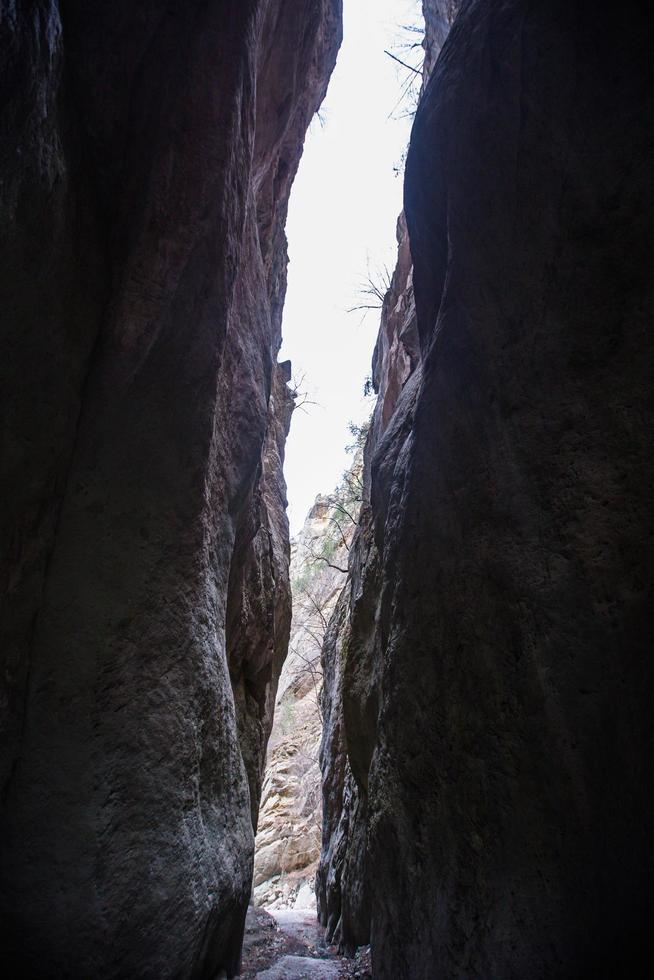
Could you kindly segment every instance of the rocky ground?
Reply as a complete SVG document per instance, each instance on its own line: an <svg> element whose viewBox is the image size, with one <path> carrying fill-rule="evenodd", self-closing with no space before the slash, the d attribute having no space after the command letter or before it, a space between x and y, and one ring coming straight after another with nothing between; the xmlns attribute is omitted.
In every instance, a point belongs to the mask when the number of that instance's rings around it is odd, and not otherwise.
<svg viewBox="0 0 654 980"><path fill-rule="evenodd" d="M330 980L371 980L369 947L359 950L355 959L349 959L339 956L337 948L326 943L323 929L318 925L313 910L291 909L275 911L274 917L263 909L250 906L247 917L241 976L242 980Z"/></svg>

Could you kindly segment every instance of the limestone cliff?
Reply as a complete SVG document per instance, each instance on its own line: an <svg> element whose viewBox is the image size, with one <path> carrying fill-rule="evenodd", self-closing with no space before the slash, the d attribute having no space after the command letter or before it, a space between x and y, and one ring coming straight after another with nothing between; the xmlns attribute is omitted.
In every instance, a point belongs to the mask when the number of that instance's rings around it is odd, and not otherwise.
<svg viewBox="0 0 654 980"><path fill-rule="evenodd" d="M11 977L208 977L236 971L252 869L253 839L266 739L289 628L288 549L281 461L291 406L283 370L276 366L286 275L285 215L307 125L324 94L341 35L341 0L109 3L72 0L19 0L0 9L0 280L2 428L2 601L0 907L2 965Z"/></svg>
<svg viewBox="0 0 654 980"><path fill-rule="evenodd" d="M645 976L653 953L648 914L654 874L648 828L652 808L653 684L649 618L654 598L652 390L654 360L648 332L653 312L651 245L653 238L651 34L632 5L475 0L464 4L424 91L413 129L406 173L405 208L413 267L415 322L410 327L412 294L401 289L386 300L375 369L380 401L366 449L366 504L350 561L350 576L323 650L328 719L323 743L324 821L319 887L320 915L347 947L372 939L374 976L396 980L471 977L557 978Z"/></svg>

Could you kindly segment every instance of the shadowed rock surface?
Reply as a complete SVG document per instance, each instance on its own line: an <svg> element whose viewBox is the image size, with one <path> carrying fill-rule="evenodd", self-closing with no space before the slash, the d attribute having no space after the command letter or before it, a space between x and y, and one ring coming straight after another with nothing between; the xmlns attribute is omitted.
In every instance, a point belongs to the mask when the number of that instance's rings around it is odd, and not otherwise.
<svg viewBox="0 0 654 980"><path fill-rule="evenodd" d="M414 266L415 324L411 320L411 279L403 253L385 309L374 369L379 401L366 450L367 501L351 559L350 577L323 650L328 716L323 743L324 830L318 895L322 920L346 947L372 938L374 977L399 979L646 976L651 968L653 682L651 648L654 560L652 405L652 242L654 238L652 37L633 5L475 1L464 4L424 93L415 122L406 171L405 211Z"/></svg>
<svg viewBox="0 0 654 980"><path fill-rule="evenodd" d="M292 401L286 389L287 369L276 365L286 278L285 211L308 123L322 100L340 38L340 0L232 0L141 4L43 0L4 4L0 13L1 316L2 484L1 870L0 919L2 964L13 977L208 977L237 968L252 869L253 841L266 741L289 629L288 540L281 461Z"/></svg>

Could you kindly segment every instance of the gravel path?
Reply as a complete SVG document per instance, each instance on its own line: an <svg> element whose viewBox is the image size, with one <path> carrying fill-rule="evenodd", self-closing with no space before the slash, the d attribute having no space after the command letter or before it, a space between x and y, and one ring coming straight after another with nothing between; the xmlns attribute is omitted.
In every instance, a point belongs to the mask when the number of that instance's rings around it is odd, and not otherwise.
<svg viewBox="0 0 654 980"><path fill-rule="evenodd" d="M275 910L272 915L263 909L251 907L248 911L244 944L241 980L352 980L370 980L368 950L360 951L355 961L339 956L337 948L326 944L323 931L316 919L315 910Z"/></svg>

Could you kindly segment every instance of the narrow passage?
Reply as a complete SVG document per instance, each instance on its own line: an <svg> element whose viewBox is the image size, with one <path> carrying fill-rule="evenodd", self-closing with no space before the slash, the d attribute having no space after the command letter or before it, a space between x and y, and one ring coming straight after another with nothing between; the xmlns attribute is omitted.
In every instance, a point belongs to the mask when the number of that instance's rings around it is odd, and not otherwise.
<svg viewBox="0 0 654 980"><path fill-rule="evenodd" d="M243 951L242 980L321 980L367 980L371 977L370 966L370 953L368 948L359 950L354 961L340 956L336 946L328 946L324 939L324 931L317 923L314 910L281 910L272 915L259 908L249 906Z"/></svg>

